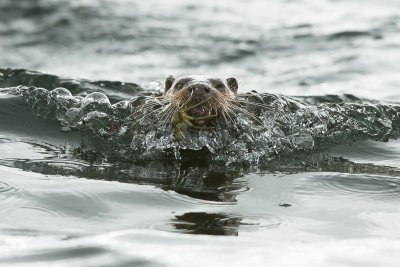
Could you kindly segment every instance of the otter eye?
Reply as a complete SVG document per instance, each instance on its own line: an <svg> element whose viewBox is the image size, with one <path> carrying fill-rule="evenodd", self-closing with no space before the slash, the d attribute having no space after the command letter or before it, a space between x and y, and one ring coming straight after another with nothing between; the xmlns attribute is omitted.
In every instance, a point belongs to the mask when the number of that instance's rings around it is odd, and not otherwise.
<svg viewBox="0 0 400 267"><path fill-rule="evenodd" d="M175 88L179 90L183 88L184 84L182 83L177 83L175 86Z"/></svg>
<svg viewBox="0 0 400 267"><path fill-rule="evenodd" d="M219 82L220 83L216 83L215 86L216 89L221 91L225 90L225 85L223 83Z"/></svg>

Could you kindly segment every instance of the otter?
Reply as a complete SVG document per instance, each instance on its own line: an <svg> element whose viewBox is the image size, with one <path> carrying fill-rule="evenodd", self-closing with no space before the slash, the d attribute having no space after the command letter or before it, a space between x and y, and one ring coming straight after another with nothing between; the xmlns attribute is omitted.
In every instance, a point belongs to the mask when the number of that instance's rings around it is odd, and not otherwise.
<svg viewBox="0 0 400 267"><path fill-rule="evenodd" d="M171 104L176 106L175 107L181 112L176 114L176 120L180 115L183 120L193 128L197 128L199 129L204 126L212 119L223 113L223 109L230 100L234 99L238 89L238 84L236 78L229 78L225 80L197 75L177 77L176 79L172 76L170 76L166 79L164 97L170 100Z"/></svg>
<svg viewBox="0 0 400 267"><path fill-rule="evenodd" d="M238 88L238 84L236 79L232 77L225 80L222 79L198 75L192 75L175 78L171 75L165 80L164 99L168 103L165 111L172 115L172 124L175 129L176 138L181 140L181 128L185 126L194 129L209 129L211 122L220 115L226 118L236 107L235 100Z"/></svg>
<svg viewBox="0 0 400 267"><path fill-rule="evenodd" d="M254 112L256 107L266 109L270 108L259 100L254 101L251 99L258 95L255 91L247 92L243 94L238 94L238 81L233 77L225 79L218 78L200 75L188 75L175 78L171 75L165 79L164 94L154 97L150 97L139 98L140 102L136 97L131 103L132 111L132 117L139 118L134 121L142 123L150 119L157 120L157 128L172 127L177 141L183 141L182 129L185 128L189 131L196 130L209 130L225 124L228 126L231 125L236 128L238 118L253 128L257 128L263 125Z"/></svg>

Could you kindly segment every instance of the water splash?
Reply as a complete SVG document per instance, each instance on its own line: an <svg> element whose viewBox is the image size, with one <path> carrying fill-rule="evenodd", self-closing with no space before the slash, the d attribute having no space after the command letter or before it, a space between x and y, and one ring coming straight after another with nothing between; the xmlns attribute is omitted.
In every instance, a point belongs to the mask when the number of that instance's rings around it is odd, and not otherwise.
<svg viewBox="0 0 400 267"><path fill-rule="evenodd" d="M160 120L160 114L157 109L162 105L157 95L141 95L112 104L105 94L98 92L91 93L86 96L73 96L69 90L60 87L50 91L43 88L19 86L1 89L3 93L21 95L32 109L33 113L38 116L59 121L63 131L82 130L90 135L96 148L111 155L131 159L139 159L148 158L161 153L175 153L175 157L180 157L179 152L183 150L208 151L212 159L229 163L240 161L256 163L300 151L315 151L336 143L367 138L384 141L399 135L399 118L400 106L365 103L324 103L316 105L307 104L295 99L271 94L258 94L254 92L238 96L241 106L256 116L257 121L251 121L242 113L235 114L229 123L219 120L211 130L194 130L189 127L183 127L182 132L184 139L178 140L170 123Z"/></svg>

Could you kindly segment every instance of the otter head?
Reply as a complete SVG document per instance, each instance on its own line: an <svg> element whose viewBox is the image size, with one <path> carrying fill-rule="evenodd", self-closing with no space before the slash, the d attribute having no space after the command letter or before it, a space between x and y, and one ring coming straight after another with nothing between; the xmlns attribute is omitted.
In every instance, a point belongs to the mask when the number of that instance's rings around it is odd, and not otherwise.
<svg viewBox="0 0 400 267"><path fill-rule="evenodd" d="M231 93L236 94L238 89L238 84L235 78L229 78L225 80L225 81L219 78L213 78L197 75L183 76L175 79L172 75L166 79L165 84L165 93L166 93L172 90L174 92L182 90L189 94L193 92L199 95L203 95L209 93L214 89L224 94L228 94Z"/></svg>
<svg viewBox="0 0 400 267"><path fill-rule="evenodd" d="M204 126L213 118L219 114L221 109L229 99L234 99L238 89L238 84L235 78L230 78L223 80L219 78L216 78L194 75L176 78L169 76L165 82L165 95L170 97L171 103L175 105L179 110L184 111L191 117L194 118L191 123L197 126Z"/></svg>

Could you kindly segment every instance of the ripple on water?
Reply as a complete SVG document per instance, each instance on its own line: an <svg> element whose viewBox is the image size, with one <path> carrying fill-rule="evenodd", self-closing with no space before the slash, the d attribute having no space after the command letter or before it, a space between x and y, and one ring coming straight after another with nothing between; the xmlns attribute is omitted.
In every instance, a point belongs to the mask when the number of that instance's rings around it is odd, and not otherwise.
<svg viewBox="0 0 400 267"><path fill-rule="evenodd" d="M288 219L284 217L271 214L253 214L255 215L250 215L243 217L241 221L240 226L242 230L256 230L262 228L264 229L275 228L279 227L287 221L288 221Z"/></svg>
<svg viewBox="0 0 400 267"><path fill-rule="evenodd" d="M0 193L9 192L7 191L12 191L16 190L15 188L4 182L0 181Z"/></svg>
<svg viewBox="0 0 400 267"><path fill-rule="evenodd" d="M13 193L18 191L18 189L12 186L5 182L1 181L0 182L0 208L8 203L8 200L12 198L13 194ZM0 211L1 213L1 209ZM1 217L0 219L1 221Z"/></svg>
<svg viewBox="0 0 400 267"><path fill-rule="evenodd" d="M19 203L21 201L16 201L17 203L8 203L8 205L1 208L0 213L2 214L2 218L0 220L1 224L7 224L13 227L23 228L20 230L24 231L27 229L32 229L34 228L39 231L48 231L56 225L52 224L61 217L65 217L63 213L59 211L50 209L45 207L29 205L23 205L23 203Z"/></svg>
<svg viewBox="0 0 400 267"><path fill-rule="evenodd" d="M227 192L233 194L238 194L253 190L250 188L246 182L234 182L234 183L227 185L220 186L218 189L222 191Z"/></svg>
<svg viewBox="0 0 400 267"><path fill-rule="evenodd" d="M22 139L12 139L0 138L0 160L14 162L17 160L24 159L34 160L35 159L41 159L50 157L54 157L59 152L58 148L48 144L28 139L20 140Z"/></svg>
<svg viewBox="0 0 400 267"><path fill-rule="evenodd" d="M301 184L297 185L296 193L319 198L326 196L335 195L339 194L348 196L352 198L370 198L386 200L400 199L400 179L395 177L382 176L359 174L328 173L322 174L313 175L302 180Z"/></svg>

